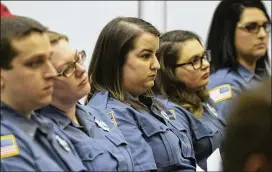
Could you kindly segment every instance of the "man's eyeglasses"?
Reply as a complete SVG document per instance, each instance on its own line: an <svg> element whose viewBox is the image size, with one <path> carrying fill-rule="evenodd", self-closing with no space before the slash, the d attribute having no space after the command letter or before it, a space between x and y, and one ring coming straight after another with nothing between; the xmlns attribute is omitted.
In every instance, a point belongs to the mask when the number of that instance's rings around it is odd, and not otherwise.
<svg viewBox="0 0 272 172"><path fill-rule="evenodd" d="M239 28L243 28L247 30L248 32L253 33L259 33L261 27L263 27L265 31L266 33L267 31L267 33L271 31L271 23L269 22L263 23L265 24L259 25L258 23L254 22L245 24L238 23L237 27L238 26Z"/></svg>
<svg viewBox="0 0 272 172"><path fill-rule="evenodd" d="M77 59L72 63L70 64L66 67L59 73L57 74L58 78L60 76L68 77L72 75L76 69L76 64L80 64L81 65L84 61L86 58L86 54L84 50L80 51L76 51L75 59Z"/></svg>
<svg viewBox="0 0 272 172"><path fill-rule="evenodd" d="M200 69L201 67L202 69L203 61L204 59L208 61L209 63L211 59L211 52L210 50L206 50L203 55L202 57L196 57L191 61L186 63L178 64L175 65L175 68L180 67L186 65L192 65L192 67L196 70Z"/></svg>

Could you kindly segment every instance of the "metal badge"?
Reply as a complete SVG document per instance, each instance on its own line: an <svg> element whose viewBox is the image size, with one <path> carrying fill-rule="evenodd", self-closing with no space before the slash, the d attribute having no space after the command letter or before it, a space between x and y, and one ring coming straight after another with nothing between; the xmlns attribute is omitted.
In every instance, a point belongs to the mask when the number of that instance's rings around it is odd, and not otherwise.
<svg viewBox="0 0 272 172"><path fill-rule="evenodd" d="M207 107L213 114L214 115L217 117L218 116L216 110L207 103Z"/></svg>
<svg viewBox="0 0 272 172"><path fill-rule="evenodd" d="M117 123L115 118L114 113L113 111L109 112L108 114L110 117L112 122L117 126Z"/></svg>
<svg viewBox="0 0 272 172"><path fill-rule="evenodd" d="M165 113L167 112L161 111L161 115L166 119L169 120L169 118L167 114Z"/></svg>
<svg viewBox="0 0 272 172"><path fill-rule="evenodd" d="M70 152L71 152L71 149L67 142L58 135L56 135L56 138L58 142L62 147L65 151Z"/></svg>
<svg viewBox="0 0 272 172"><path fill-rule="evenodd" d="M102 121L97 119L96 117L95 120L96 124L104 130L108 132L110 131L109 126L108 128L107 124Z"/></svg>

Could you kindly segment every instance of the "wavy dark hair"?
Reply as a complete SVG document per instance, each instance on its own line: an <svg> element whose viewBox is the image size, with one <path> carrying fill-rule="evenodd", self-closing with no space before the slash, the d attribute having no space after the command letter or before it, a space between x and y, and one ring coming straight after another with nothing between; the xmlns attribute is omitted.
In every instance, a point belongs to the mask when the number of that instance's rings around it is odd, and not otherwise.
<svg viewBox="0 0 272 172"><path fill-rule="evenodd" d="M236 49L234 43L235 30L238 22L242 13L244 9L250 7L254 7L259 9L263 11L269 22L272 22L263 3L259 0L222 0L217 7L214 13L207 38L207 49L211 50L211 56L212 58L210 63L211 67L211 72L213 73L220 69L225 68L229 68L236 71L239 65L236 55ZM266 64L264 64L268 62L268 52L266 52L264 56L260 58L257 62L257 68L266 69Z"/></svg>

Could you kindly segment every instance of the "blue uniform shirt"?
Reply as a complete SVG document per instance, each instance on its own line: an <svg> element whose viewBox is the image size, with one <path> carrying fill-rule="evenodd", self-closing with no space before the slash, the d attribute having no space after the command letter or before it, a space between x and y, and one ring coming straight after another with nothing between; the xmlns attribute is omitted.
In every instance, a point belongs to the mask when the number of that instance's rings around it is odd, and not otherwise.
<svg viewBox="0 0 272 172"><path fill-rule="evenodd" d="M217 117L218 116L215 110L212 106L210 102L203 103L204 113L202 117L198 119L191 113L185 109L178 105L172 102L171 100L163 98L163 96L157 96L158 101L159 101L173 114L170 116L170 120L177 125L183 125L186 129L187 134L188 132L188 136L192 141L194 146L195 156L197 160L197 163L202 169L207 170L207 159L212 153L215 150L222 147L224 135L224 127L225 125L222 120Z"/></svg>
<svg viewBox="0 0 272 172"><path fill-rule="evenodd" d="M36 114L32 114L31 118L27 119L7 105L1 102L1 169L5 171L87 171L87 170L78 156L74 148L65 135L59 130L48 120L43 118Z"/></svg>
<svg viewBox="0 0 272 172"><path fill-rule="evenodd" d="M225 121L225 123L231 113L230 108L231 110L231 103L233 99L234 98L242 92L243 92L249 89L249 88L253 88L259 85L259 83L263 80L265 75L265 71L261 69L256 69L256 73L251 73L248 69L241 65L238 68L237 72L234 71L227 68L219 70L211 75L209 83L207 88L208 88L211 97L215 103L216 108L218 115L222 117Z"/></svg>
<svg viewBox="0 0 272 172"><path fill-rule="evenodd" d="M88 106L96 107L102 110L108 114L116 124L122 132L130 147L134 161L136 170L139 171L156 169L157 166L158 171L195 171L196 162L192 148L192 143L186 135L184 127L182 126L175 125L169 121L167 112L159 111L154 105L152 98L151 100L151 105L146 107L150 110L149 112L142 110L137 110L132 107L117 100L109 97L109 91L103 91L101 92L97 92L92 98L88 104ZM134 99L131 95L130 99Z"/></svg>
<svg viewBox="0 0 272 172"><path fill-rule="evenodd" d="M75 148L79 154L87 168L91 171L133 171L133 164L128 146L124 138L117 133L106 125L103 121L98 118L93 116L93 113L90 113L90 109L87 109L80 105L77 105L76 110L76 115L79 122L81 126L79 126L69 119L63 112L52 106L48 106L39 110L39 113L45 117L49 118L61 129L62 129L72 142Z"/></svg>

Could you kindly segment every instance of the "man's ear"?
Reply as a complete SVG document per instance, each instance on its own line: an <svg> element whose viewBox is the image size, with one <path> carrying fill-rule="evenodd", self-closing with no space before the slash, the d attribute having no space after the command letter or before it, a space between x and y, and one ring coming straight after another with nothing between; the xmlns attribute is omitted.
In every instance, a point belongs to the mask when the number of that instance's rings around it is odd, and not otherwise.
<svg viewBox="0 0 272 172"><path fill-rule="evenodd" d="M269 169L267 169L268 167L268 160L264 154L254 154L250 156L246 161L244 165L244 171L256 172L261 171L265 171Z"/></svg>

